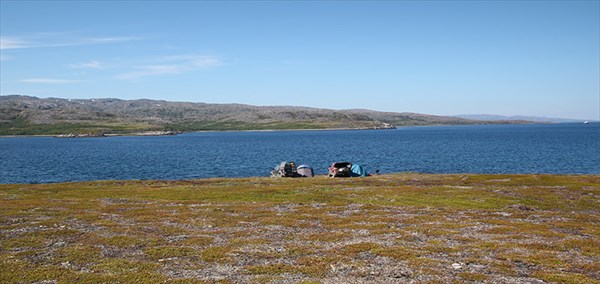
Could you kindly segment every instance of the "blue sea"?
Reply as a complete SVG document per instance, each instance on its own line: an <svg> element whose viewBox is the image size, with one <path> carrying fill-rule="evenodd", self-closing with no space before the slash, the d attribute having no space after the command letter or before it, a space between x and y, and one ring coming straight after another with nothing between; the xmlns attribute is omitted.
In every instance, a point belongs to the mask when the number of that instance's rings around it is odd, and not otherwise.
<svg viewBox="0 0 600 284"><path fill-rule="evenodd" d="M329 164L335 161L348 161L362 165L370 172L378 170L382 173L405 172L436 173L534 173L557 174L600 174L600 124L566 123L562 124L450 126L408 127L391 130L274 131L218 132L187 133L175 136L86 138L16 137L0 138L0 183L39 183L98 180L153 179L194 179L198 178L268 176L270 169L280 162L292 160L299 164L309 164L317 174L325 174Z"/></svg>

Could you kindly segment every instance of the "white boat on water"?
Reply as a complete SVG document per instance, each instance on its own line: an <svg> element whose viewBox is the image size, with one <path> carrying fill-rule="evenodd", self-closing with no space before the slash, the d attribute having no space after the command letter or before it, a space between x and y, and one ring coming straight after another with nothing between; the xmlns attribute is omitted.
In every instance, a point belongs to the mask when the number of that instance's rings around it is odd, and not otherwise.
<svg viewBox="0 0 600 284"><path fill-rule="evenodd" d="M584 121L584 124L589 124L589 121Z"/></svg>

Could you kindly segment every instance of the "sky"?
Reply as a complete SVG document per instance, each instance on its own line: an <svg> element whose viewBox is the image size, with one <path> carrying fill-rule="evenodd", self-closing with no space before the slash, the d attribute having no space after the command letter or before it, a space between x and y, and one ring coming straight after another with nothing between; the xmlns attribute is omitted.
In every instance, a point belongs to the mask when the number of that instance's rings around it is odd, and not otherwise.
<svg viewBox="0 0 600 284"><path fill-rule="evenodd" d="M288 105L338 109L363 109L443 115L472 114L527 115L581 119L600 119L600 1L44 1L0 0L0 95L22 94L40 97L150 99L215 103L237 103L257 105Z"/></svg>

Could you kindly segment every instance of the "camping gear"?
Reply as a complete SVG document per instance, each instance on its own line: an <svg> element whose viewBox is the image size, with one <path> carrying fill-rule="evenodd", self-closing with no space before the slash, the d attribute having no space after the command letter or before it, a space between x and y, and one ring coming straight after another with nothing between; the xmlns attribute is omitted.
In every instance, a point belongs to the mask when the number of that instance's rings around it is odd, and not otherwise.
<svg viewBox="0 0 600 284"><path fill-rule="evenodd" d="M305 177L314 177L314 173L313 168L307 165L301 165L297 167L297 173L302 176Z"/></svg>
<svg viewBox="0 0 600 284"><path fill-rule="evenodd" d="M289 162L286 161L282 162L274 168L271 172L271 177L299 177L302 176L298 174L297 169L295 162L291 161Z"/></svg>
<svg viewBox="0 0 600 284"><path fill-rule="evenodd" d="M351 171L350 175L353 177L364 177L368 176L368 174L366 170L361 165L355 164L351 166Z"/></svg>
<svg viewBox="0 0 600 284"><path fill-rule="evenodd" d="M331 165L328 169L328 176L331 177L349 177L351 171L352 163L348 162L335 162L331 164Z"/></svg>

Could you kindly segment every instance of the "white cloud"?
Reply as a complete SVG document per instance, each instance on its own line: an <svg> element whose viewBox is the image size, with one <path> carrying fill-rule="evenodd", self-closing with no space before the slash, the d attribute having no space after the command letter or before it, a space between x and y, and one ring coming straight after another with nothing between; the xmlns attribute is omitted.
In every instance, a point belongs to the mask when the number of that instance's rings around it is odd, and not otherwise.
<svg viewBox="0 0 600 284"><path fill-rule="evenodd" d="M206 68L215 67L223 64L221 60L214 56L196 55L180 55L176 56L170 56L159 58L153 62L158 64L143 65L135 67L135 70L117 75L117 78L126 80L139 78L148 76L152 76L170 74L177 74L184 73Z"/></svg>
<svg viewBox="0 0 600 284"><path fill-rule="evenodd" d="M0 49L4 50L7 49L41 48L74 46L87 45L107 44L114 43L137 40L142 38L134 37L79 37L62 34L46 33L48 34L38 34L29 36L15 37L8 37L4 36L0 37Z"/></svg>
<svg viewBox="0 0 600 284"><path fill-rule="evenodd" d="M167 56L160 59L159 61L166 62L176 62L183 65L188 65L200 68L205 68L218 66L222 64L222 63L218 58L214 56L198 55L179 55L175 56Z"/></svg>
<svg viewBox="0 0 600 284"><path fill-rule="evenodd" d="M25 79L19 80L24 83L43 84L63 84L78 83L82 81L76 80L58 79L52 78L32 78L28 79Z"/></svg>
<svg viewBox="0 0 600 284"><path fill-rule="evenodd" d="M0 50L9 49L27 48L31 46L31 43L21 38L0 36Z"/></svg>
<svg viewBox="0 0 600 284"><path fill-rule="evenodd" d="M88 38L82 39L82 43L83 42L91 44L101 44L112 43L130 41L138 40L141 38L133 37L98 37L94 38Z"/></svg>
<svg viewBox="0 0 600 284"><path fill-rule="evenodd" d="M106 68L105 64L95 60L91 60L91 61L81 63L73 64L70 65L71 68L80 69L102 69Z"/></svg>

